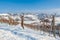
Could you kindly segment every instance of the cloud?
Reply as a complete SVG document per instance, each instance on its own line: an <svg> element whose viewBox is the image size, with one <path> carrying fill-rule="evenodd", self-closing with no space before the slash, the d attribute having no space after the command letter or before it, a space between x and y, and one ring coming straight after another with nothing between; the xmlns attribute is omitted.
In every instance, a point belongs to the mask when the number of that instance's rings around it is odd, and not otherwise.
<svg viewBox="0 0 60 40"><path fill-rule="evenodd" d="M51 9L39 10L34 12L43 13L54 14L54 13L59 14L60 14L60 8L55 8L57 9Z"/></svg>

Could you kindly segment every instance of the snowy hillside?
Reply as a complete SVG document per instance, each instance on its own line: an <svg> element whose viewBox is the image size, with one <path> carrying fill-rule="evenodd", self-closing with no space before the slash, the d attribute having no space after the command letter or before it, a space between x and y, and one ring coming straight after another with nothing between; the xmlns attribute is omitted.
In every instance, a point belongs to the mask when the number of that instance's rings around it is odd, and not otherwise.
<svg viewBox="0 0 60 40"><path fill-rule="evenodd" d="M28 14L24 15L24 23L25 23L29 22L30 24L34 22L39 22L39 20L37 16L35 15L29 14L27 15ZM9 17L14 20L20 22L21 20L21 16L17 15L13 16L8 14L1 14L3 15L0 14L1 17L0 18L9 19Z"/></svg>
<svg viewBox="0 0 60 40"><path fill-rule="evenodd" d="M37 16L35 15L30 15L32 14L28 15L24 15L24 23L29 23L27 24L31 23L30 24L35 22L39 22L39 20Z"/></svg>
<svg viewBox="0 0 60 40"><path fill-rule="evenodd" d="M34 21L38 21L38 20L37 16L33 15L24 15L25 18L28 18L26 19L25 20L29 19ZM30 20L28 20L28 21L29 21Z"/></svg>
<svg viewBox="0 0 60 40"><path fill-rule="evenodd" d="M60 36L59 38L56 34L56 38L51 34L44 32L40 30L36 31L38 30L35 30L28 28L25 26L24 25L24 29L22 28L20 24L16 25L10 25L6 23L0 23L0 40L60 40ZM28 24L32 24L31 23L35 25L37 24L41 25L39 23L40 21L37 16L29 14L30 15L24 15L24 23ZM7 14L6 16L5 13L2 17L6 19L9 19L10 16L12 19L14 19L16 21L20 22L21 20L20 16L12 16L10 15L9 14L9 18L8 16ZM57 19L56 17L56 20L54 21L58 22L56 21L60 22L58 17ZM3 17L3 16L4 16L5 17ZM17 21L17 19L18 19L18 20Z"/></svg>
<svg viewBox="0 0 60 40"><path fill-rule="evenodd" d="M39 31L35 31L31 29L25 27L25 29L22 29L20 25L18 25L14 26L3 23L2 25L0 22L0 40L60 40L60 38L57 36L56 38L52 36L52 33L50 37L49 35L50 34L45 32Z"/></svg>
<svg viewBox="0 0 60 40"><path fill-rule="evenodd" d="M20 38L17 36L13 34L9 31L1 30L0 28L0 40L26 40L24 39L20 37Z"/></svg>

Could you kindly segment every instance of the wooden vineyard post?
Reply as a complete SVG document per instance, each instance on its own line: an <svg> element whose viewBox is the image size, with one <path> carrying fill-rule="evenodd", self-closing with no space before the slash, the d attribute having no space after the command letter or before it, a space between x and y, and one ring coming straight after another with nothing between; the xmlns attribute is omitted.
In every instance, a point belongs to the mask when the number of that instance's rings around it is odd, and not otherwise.
<svg viewBox="0 0 60 40"><path fill-rule="evenodd" d="M55 38L55 16L53 14L52 19L52 29L53 35Z"/></svg>
<svg viewBox="0 0 60 40"><path fill-rule="evenodd" d="M45 23L43 18L43 23L42 27L43 33L44 35L44 29Z"/></svg>
<svg viewBox="0 0 60 40"><path fill-rule="evenodd" d="M24 14L22 14L21 17L21 25L24 30L24 24L23 26L24 22Z"/></svg>

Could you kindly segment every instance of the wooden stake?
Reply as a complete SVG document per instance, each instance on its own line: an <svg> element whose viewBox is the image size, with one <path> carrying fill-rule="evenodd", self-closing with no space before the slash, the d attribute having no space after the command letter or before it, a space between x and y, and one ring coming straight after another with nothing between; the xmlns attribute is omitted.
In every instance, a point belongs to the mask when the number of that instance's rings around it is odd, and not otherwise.
<svg viewBox="0 0 60 40"><path fill-rule="evenodd" d="M21 17L21 25L24 30L24 25L23 27L24 21L24 14L22 14Z"/></svg>
<svg viewBox="0 0 60 40"><path fill-rule="evenodd" d="M52 31L55 38L55 16L53 14L52 19Z"/></svg>

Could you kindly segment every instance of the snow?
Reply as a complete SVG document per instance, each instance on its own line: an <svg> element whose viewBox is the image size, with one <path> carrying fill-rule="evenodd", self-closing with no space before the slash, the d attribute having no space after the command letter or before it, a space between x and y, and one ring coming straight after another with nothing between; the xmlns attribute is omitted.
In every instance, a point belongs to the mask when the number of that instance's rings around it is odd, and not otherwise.
<svg viewBox="0 0 60 40"><path fill-rule="evenodd" d="M5 13L1 13L0 16L5 16L10 14Z"/></svg>
<svg viewBox="0 0 60 40"><path fill-rule="evenodd" d="M55 25L60 24L60 17L55 17ZM45 18L45 19L49 19L50 22L53 20L49 18Z"/></svg>
<svg viewBox="0 0 60 40"><path fill-rule="evenodd" d="M8 31L2 30L0 30L0 40L26 40L24 39L20 37L20 38L17 36Z"/></svg>
<svg viewBox="0 0 60 40"><path fill-rule="evenodd" d="M51 33L51 36L47 36L50 34L42 31L35 31L26 27L24 28L26 29L21 29L23 28L19 25L13 26L15 25L9 25L4 23L0 23L0 40L60 40L60 39L57 35L57 38L53 37Z"/></svg>
<svg viewBox="0 0 60 40"><path fill-rule="evenodd" d="M24 25L24 29L22 28L20 24L13 26L15 25L10 25L6 23L0 23L0 40L60 40L60 37L56 36L56 38L51 34L45 32L38 30L40 31L30 29L25 26ZM29 24L36 22L39 22L38 18L36 16L30 15L25 15L25 17L29 17L35 20L33 21L24 21L24 23ZM12 15L11 18L13 18ZM18 15L17 18L19 18ZM15 16L14 20L16 18ZM57 22L59 19L58 17L58 19ZM8 19L7 17L6 19Z"/></svg>
<svg viewBox="0 0 60 40"><path fill-rule="evenodd" d="M24 21L25 24L29 24L37 22L38 21Z"/></svg>
<svg viewBox="0 0 60 40"><path fill-rule="evenodd" d="M33 20L38 22L40 20L36 17L38 16L32 15L24 15L24 17L32 18Z"/></svg>
<svg viewBox="0 0 60 40"><path fill-rule="evenodd" d="M60 17L56 17L55 19L55 23L58 24L60 24Z"/></svg>

